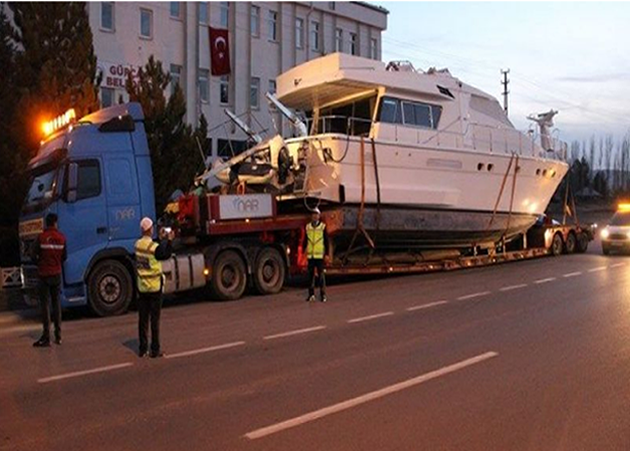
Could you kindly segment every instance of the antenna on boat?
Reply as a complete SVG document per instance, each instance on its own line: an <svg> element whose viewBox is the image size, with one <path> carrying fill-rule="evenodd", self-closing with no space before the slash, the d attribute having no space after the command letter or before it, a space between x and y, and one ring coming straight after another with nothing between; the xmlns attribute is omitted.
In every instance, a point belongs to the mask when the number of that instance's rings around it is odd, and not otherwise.
<svg viewBox="0 0 630 451"><path fill-rule="evenodd" d="M535 115L531 114L526 118L534 122L539 126L539 130L542 148L547 151L553 149L551 141L551 135L549 131L552 126L554 125L553 120L554 117L559 111L551 109L548 112Z"/></svg>
<svg viewBox="0 0 630 451"><path fill-rule="evenodd" d="M292 124L294 126L300 137L304 137L308 135L307 128L303 121L301 121L299 117L280 102L274 95L267 91L266 96L268 102L274 105Z"/></svg>

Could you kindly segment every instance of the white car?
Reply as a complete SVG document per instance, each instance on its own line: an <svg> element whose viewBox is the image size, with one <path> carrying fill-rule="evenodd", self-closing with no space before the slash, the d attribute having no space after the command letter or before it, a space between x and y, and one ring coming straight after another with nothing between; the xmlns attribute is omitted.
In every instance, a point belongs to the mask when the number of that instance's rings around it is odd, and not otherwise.
<svg viewBox="0 0 630 451"><path fill-rule="evenodd" d="M623 252L630 251L630 209L619 209L613 216L608 226L603 229L600 234L603 254L607 255L611 252Z"/></svg>

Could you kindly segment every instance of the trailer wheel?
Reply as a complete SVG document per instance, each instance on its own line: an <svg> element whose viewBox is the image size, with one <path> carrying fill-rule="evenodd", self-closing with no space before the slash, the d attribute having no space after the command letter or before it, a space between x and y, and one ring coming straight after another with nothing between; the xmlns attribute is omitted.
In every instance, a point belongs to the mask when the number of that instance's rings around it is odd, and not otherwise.
<svg viewBox="0 0 630 451"><path fill-rule="evenodd" d="M578 253L584 253L586 252L588 248L589 240L587 234L583 232L580 232L577 237L577 247L576 249Z"/></svg>
<svg viewBox="0 0 630 451"><path fill-rule="evenodd" d="M556 233L553 238L552 240L551 249L551 254L554 256L558 256L562 253L564 249L564 245L562 237L560 233Z"/></svg>
<svg viewBox="0 0 630 451"><path fill-rule="evenodd" d="M88 278L88 302L92 310L96 314L100 317L118 315L126 312L133 298L133 281L129 271L120 261L108 259L97 263Z"/></svg>
<svg viewBox="0 0 630 451"><path fill-rule="evenodd" d="M285 265L283 259L278 250L272 247L265 247L259 253L256 260L253 274L254 278L253 280L255 288L258 293L263 295L268 294L276 294L282 289L285 278Z"/></svg>
<svg viewBox="0 0 630 451"><path fill-rule="evenodd" d="M212 296L220 300L236 300L242 296L246 288L247 278L245 265L242 259L235 251L228 250L220 253L215 260L211 283L210 287Z"/></svg>
<svg viewBox="0 0 630 451"><path fill-rule="evenodd" d="M576 237L574 233L570 232L567 237L565 244L565 250L567 254L571 254L575 252L577 246Z"/></svg>

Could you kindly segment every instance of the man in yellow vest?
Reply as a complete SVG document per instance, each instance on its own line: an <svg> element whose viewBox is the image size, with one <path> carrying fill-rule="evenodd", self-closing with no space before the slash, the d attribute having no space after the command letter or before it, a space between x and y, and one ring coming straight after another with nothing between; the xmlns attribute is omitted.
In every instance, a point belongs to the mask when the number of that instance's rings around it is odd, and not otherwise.
<svg viewBox="0 0 630 451"><path fill-rule="evenodd" d="M163 277L161 261L170 258L172 251L171 244L173 237L173 231L161 231L161 243L154 242L152 237L154 231L153 222L150 218L146 217L141 220L140 225L142 236L135 244L135 252L137 275L139 326L139 357L147 357L148 345L148 332L149 320L151 325L151 347L150 358L156 358L164 356L160 348L160 316L162 303Z"/></svg>
<svg viewBox="0 0 630 451"><path fill-rule="evenodd" d="M328 249L328 238L325 223L321 221L321 211L316 207L312 212L311 221L306 226L306 239L304 242L304 247L306 252L308 263L308 277L310 284L307 302L315 301L315 285L319 286L320 290L320 298L321 302L327 302L326 293L324 267L324 262Z"/></svg>

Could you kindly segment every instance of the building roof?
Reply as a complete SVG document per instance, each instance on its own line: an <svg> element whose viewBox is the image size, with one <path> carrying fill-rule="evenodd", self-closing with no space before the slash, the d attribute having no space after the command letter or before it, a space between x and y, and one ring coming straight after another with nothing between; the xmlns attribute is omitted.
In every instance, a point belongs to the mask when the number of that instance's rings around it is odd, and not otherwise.
<svg viewBox="0 0 630 451"><path fill-rule="evenodd" d="M351 3L359 5L375 11L380 12L385 14L389 14L389 10L381 6L362 1L352 1Z"/></svg>

